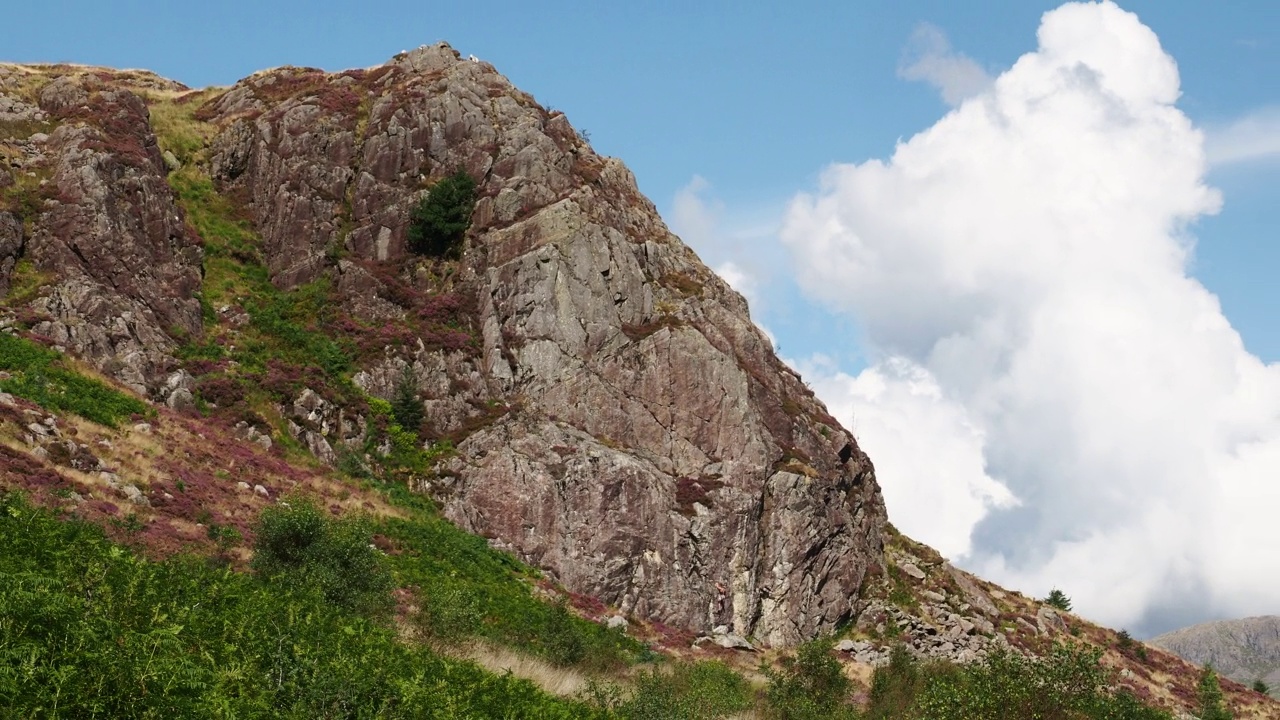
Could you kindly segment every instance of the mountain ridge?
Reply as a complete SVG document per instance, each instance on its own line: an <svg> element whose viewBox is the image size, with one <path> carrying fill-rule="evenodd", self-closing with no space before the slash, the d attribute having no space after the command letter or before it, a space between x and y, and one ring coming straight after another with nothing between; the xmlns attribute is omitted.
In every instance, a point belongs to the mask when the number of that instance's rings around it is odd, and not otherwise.
<svg viewBox="0 0 1280 720"><path fill-rule="evenodd" d="M1246 685L1260 679L1266 684L1272 697L1280 697L1280 616L1270 615L1209 622L1186 627L1153 637L1147 642L1173 652L1193 663L1210 664L1222 674Z"/></svg>

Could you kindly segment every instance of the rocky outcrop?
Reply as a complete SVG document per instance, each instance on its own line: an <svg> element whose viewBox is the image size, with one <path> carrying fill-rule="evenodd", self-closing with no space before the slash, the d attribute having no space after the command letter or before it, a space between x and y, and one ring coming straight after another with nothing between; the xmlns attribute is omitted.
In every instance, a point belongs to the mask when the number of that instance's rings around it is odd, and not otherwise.
<svg viewBox="0 0 1280 720"><path fill-rule="evenodd" d="M5 194L9 213L0 212L0 289L7 289L18 259L28 260L33 273L48 281L25 308L34 330L142 393L158 391L172 365L171 354L179 337L199 337L202 330L200 306L194 295L200 286L200 246L175 204L144 102L132 91L103 80L101 74L73 67L25 77L11 66L0 77L0 103L4 104L15 183Z"/></svg>
<svg viewBox="0 0 1280 720"><path fill-rule="evenodd" d="M1173 631L1150 639L1148 643L1165 649L1197 665L1211 664L1221 674L1248 685L1260 679L1268 686L1273 697L1280 697L1280 616L1264 616L1205 623Z"/></svg>
<svg viewBox="0 0 1280 720"><path fill-rule="evenodd" d="M398 55L382 67L334 74L293 67L261 72L210 98L196 114L213 138L201 162L220 192L252 219L270 280L285 291L322 278L335 293L362 350L352 381L364 391L387 399L407 371L422 399L430 438L455 442L457 451L419 485L439 498L447 516L542 568L568 587L643 618L773 645L791 644L850 620L865 575L880 564L884 508L871 463L749 319L746 303L669 231L622 162L598 156L560 113L548 112L485 63L464 60L445 44ZM174 374L161 372L176 336L199 334L198 247L187 232L164 179L167 168L146 125L146 108L120 84L83 73L54 78L31 92L56 126L41 147L52 191L20 252L57 279L29 307L44 318L32 327L137 388L161 388ZM406 217L435 181L459 169L477 178L479 197L460 261L419 261L406 254ZM341 448L358 449L370 419L332 399L307 391L278 407L288 432L323 460L335 462ZM242 312L231 305L214 311L229 332L243 323ZM414 328L415 336L380 343L379 328Z"/></svg>

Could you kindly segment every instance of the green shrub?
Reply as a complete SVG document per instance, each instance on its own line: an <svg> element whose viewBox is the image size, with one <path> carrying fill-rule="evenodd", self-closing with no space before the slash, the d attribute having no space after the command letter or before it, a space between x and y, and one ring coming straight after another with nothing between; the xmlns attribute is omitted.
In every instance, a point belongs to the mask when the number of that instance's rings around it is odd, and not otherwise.
<svg viewBox="0 0 1280 720"><path fill-rule="evenodd" d="M424 417L424 411L422 401L418 395L417 381L410 367L406 367L394 390L394 394L391 404L391 411L395 421L401 428L418 436Z"/></svg>
<svg viewBox="0 0 1280 720"><path fill-rule="evenodd" d="M795 660L784 660L782 671L766 671L770 683L765 695L772 716L781 720L814 720L830 718L853 718L857 715L849 700L851 685L849 679L844 675L840 663L832 653L833 639L828 637L814 640L799 646Z"/></svg>
<svg viewBox="0 0 1280 720"><path fill-rule="evenodd" d="M891 651L889 663L877 668L873 673L866 716L867 720L894 720L905 716L923 687L924 673L919 664L903 644L895 644Z"/></svg>
<svg viewBox="0 0 1280 720"><path fill-rule="evenodd" d="M1263 694L1267 694L1270 688L1262 679L1258 679L1253 682L1251 687L1255 691Z"/></svg>
<svg viewBox="0 0 1280 720"><path fill-rule="evenodd" d="M383 562L381 553L370 545L371 534L365 523L351 519L333 520L309 501L293 500L263 510L255 530L255 554L252 563L255 572L271 582L304 591L315 591L334 605L374 615L389 609L392 603L390 592L394 586L391 574Z"/></svg>
<svg viewBox="0 0 1280 720"><path fill-rule="evenodd" d="M639 673L634 680L634 689L628 697L623 697L615 688L594 686L589 689L588 696L598 705L612 710L626 720L710 720L724 718L748 709L752 704L751 689L741 675L722 663L712 661L699 663L683 662L666 669L657 668Z"/></svg>
<svg viewBox="0 0 1280 720"><path fill-rule="evenodd" d="M465 171L460 169L453 174L439 181L411 212L408 229L408 242L410 250L415 253L432 257L457 257L461 249L461 242L469 226L476 199L476 181Z"/></svg>
<svg viewBox="0 0 1280 720"><path fill-rule="evenodd" d="M897 715L877 714L873 703L871 717L927 718L931 720L1023 720L1027 719L1168 720L1171 716L1164 712L1146 707L1127 691L1112 691L1109 674L1100 663L1101 650L1057 644L1045 657L1029 659L1008 650L996 651L983 661L962 666L941 664L922 666L918 692L908 710Z"/></svg>
<svg viewBox="0 0 1280 720"><path fill-rule="evenodd" d="M428 589L423 589L422 608L418 618L419 627L429 637L439 642L454 643L476 634L484 620L478 597L463 584L444 580Z"/></svg>

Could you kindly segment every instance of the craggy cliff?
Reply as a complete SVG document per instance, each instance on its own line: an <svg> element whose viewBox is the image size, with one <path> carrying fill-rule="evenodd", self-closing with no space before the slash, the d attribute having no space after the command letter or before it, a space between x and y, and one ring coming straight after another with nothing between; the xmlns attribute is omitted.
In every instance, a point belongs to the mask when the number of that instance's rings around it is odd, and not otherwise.
<svg viewBox="0 0 1280 720"><path fill-rule="evenodd" d="M1263 616L1205 623L1183 628L1154 637L1148 642L1176 654L1196 664L1210 664L1221 674L1248 685L1260 679L1267 685L1273 697L1280 697L1280 616Z"/></svg>
<svg viewBox="0 0 1280 720"><path fill-rule="evenodd" d="M420 440L433 463L401 475L436 498L449 518L547 571L567 587L644 618L703 631L718 627L774 645L791 644L850 619L867 575L880 569L885 511L871 463L748 318L747 304L668 230L621 161L598 156L560 113L547 111L488 66L440 44L399 55L381 67L331 74L297 67L263 71L225 89L193 91L146 73L66 66L0 66L0 323L30 330L138 391L178 409L221 416L245 438L266 446L304 448L323 462L364 473L395 452L374 398L392 400L407 382L424 411ZM459 259L419 258L406 250L407 216L436 181L460 168L477 180L479 197ZM295 354L264 359L258 348L277 341Z"/></svg>

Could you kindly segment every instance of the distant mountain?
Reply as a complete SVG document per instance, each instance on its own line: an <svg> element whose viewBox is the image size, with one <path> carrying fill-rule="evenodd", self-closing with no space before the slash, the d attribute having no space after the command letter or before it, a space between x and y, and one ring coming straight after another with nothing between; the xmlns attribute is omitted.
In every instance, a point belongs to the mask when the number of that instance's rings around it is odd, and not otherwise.
<svg viewBox="0 0 1280 720"><path fill-rule="evenodd" d="M1161 647L1197 664L1211 663L1219 673L1249 685L1260 678L1267 684L1273 697L1280 697L1280 616L1273 615L1199 624L1167 633L1151 639L1148 643Z"/></svg>

